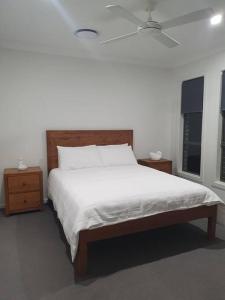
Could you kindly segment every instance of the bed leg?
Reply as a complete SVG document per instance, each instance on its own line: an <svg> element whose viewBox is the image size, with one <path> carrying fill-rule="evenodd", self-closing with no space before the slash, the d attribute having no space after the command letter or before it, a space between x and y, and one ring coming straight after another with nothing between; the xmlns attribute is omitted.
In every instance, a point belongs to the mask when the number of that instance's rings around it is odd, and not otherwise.
<svg viewBox="0 0 225 300"><path fill-rule="evenodd" d="M87 267L87 260L88 256L87 242L80 237L79 242L78 250L75 259L74 267L75 269L75 277L76 279L80 279L84 277L86 273Z"/></svg>
<svg viewBox="0 0 225 300"><path fill-rule="evenodd" d="M207 229L208 236L208 240L211 241L215 239L216 237L216 213L215 216L212 216L208 218L208 231Z"/></svg>

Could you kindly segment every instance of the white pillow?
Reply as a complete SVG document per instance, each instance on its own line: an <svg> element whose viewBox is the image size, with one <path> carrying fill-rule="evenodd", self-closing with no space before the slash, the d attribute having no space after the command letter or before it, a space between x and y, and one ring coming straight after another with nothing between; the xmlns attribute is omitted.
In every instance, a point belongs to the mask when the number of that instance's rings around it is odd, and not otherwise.
<svg viewBox="0 0 225 300"><path fill-rule="evenodd" d="M102 166L102 163L100 155L95 144L90 146L76 147L67 147L57 146L58 152L58 164L59 168L64 169L75 169L88 168Z"/></svg>
<svg viewBox="0 0 225 300"><path fill-rule="evenodd" d="M97 146L99 152L101 157L102 162L104 166L109 166L128 165L136 165L137 161L132 150L131 146L125 145L109 145L107 146Z"/></svg>

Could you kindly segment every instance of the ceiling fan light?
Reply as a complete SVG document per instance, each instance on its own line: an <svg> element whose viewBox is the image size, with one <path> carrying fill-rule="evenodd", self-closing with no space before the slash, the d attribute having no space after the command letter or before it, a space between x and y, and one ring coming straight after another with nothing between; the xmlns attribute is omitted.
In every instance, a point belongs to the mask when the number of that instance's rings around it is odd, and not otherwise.
<svg viewBox="0 0 225 300"><path fill-rule="evenodd" d="M219 25L222 21L223 17L222 14L216 14L218 15L214 15L210 20L211 25L216 26L214 25Z"/></svg>

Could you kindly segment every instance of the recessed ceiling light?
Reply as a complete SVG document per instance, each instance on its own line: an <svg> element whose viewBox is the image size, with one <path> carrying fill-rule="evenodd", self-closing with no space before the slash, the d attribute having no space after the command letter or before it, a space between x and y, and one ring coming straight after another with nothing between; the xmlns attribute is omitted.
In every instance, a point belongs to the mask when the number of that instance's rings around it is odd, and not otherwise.
<svg viewBox="0 0 225 300"><path fill-rule="evenodd" d="M99 34L98 31L97 31L93 29L86 28L83 28L76 30L74 33L75 36L79 38L86 39L93 39L97 38Z"/></svg>
<svg viewBox="0 0 225 300"><path fill-rule="evenodd" d="M222 14L216 14L218 15L214 15L210 20L211 25L219 25L222 21L223 17Z"/></svg>

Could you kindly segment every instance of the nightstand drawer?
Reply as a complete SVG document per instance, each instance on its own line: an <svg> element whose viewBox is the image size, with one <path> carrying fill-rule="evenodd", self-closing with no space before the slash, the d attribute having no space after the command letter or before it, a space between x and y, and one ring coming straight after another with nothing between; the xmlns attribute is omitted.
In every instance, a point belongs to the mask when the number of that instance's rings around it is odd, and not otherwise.
<svg viewBox="0 0 225 300"><path fill-rule="evenodd" d="M39 208L41 203L41 197L40 192L27 192L29 193L10 194L9 197L9 208L12 212L13 211L28 209Z"/></svg>
<svg viewBox="0 0 225 300"><path fill-rule="evenodd" d="M154 166L154 169L164 172L171 174L172 173L171 169L171 165L170 164L168 165L169 164L165 165L161 165L159 164L158 166Z"/></svg>
<svg viewBox="0 0 225 300"><path fill-rule="evenodd" d="M39 175L37 174L33 174L28 176L29 175L12 176L8 177L8 185L9 193L13 193L38 190L40 189L40 182Z"/></svg>

